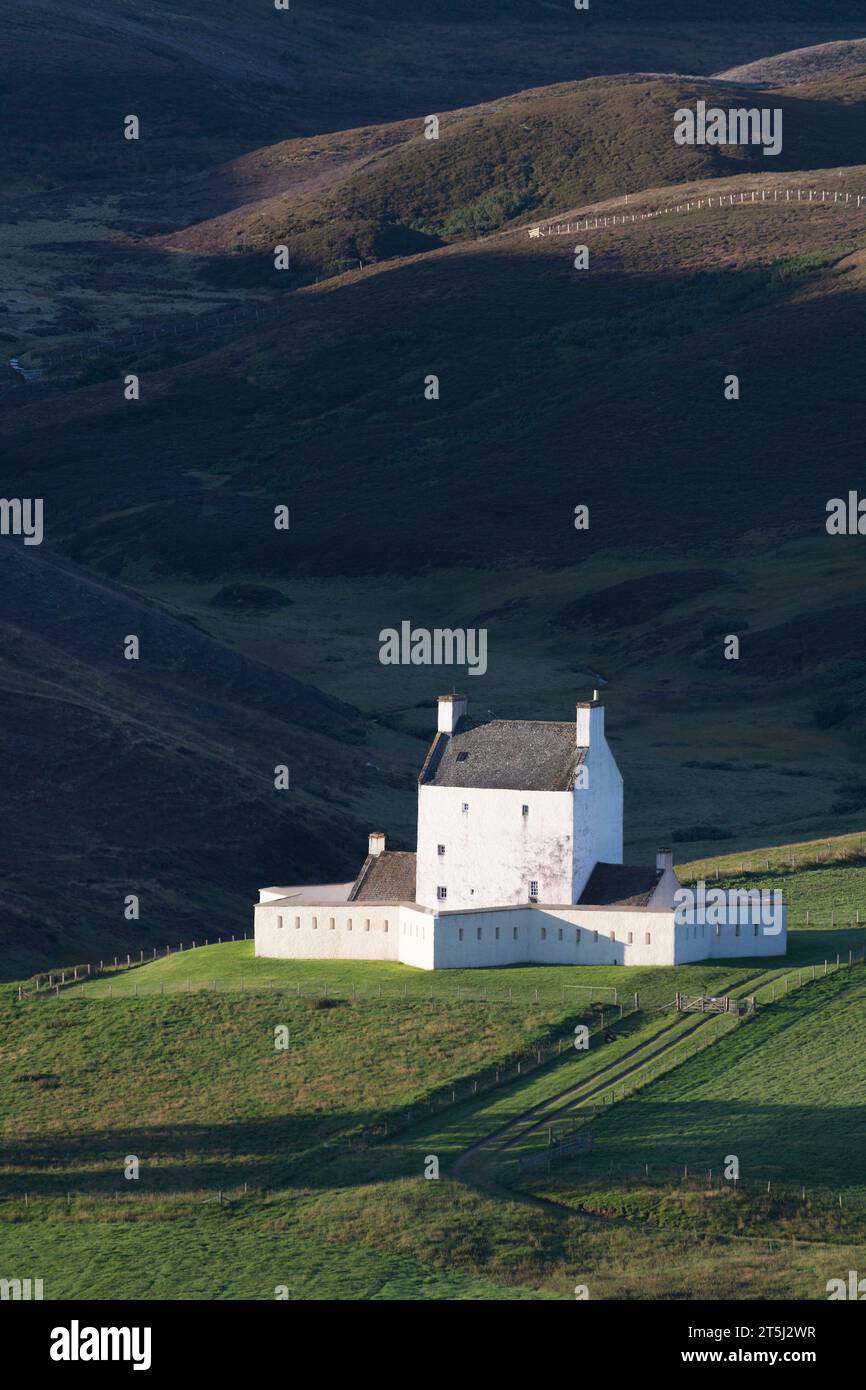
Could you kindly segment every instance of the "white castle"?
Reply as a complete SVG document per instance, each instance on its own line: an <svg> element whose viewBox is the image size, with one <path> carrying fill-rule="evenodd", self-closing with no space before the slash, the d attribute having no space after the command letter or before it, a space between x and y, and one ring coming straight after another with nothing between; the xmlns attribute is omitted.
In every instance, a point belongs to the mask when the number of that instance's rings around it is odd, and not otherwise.
<svg viewBox="0 0 866 1390"><path fill-rule="evenodd" d="M465 695L439 696L438 728L418 780L417 853L386 850L384 833L371 833L367 858L352 883L262 888L255 910L255 952L260 957L391 960L426 969L484 967L514 964L670 965L705 959L785 954L786 923L768 933L754 904L707 924L674 910L679 885L669 849L658 851L655 866L623 865L623 781L605 735L604 709L596 694L592 701L577 704L574 722L470 719Z"/></svg>

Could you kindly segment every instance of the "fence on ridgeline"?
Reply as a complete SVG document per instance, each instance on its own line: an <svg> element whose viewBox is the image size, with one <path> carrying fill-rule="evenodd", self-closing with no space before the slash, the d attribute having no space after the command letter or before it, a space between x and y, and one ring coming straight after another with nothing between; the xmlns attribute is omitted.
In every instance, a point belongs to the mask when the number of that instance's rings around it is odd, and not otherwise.
<svg viewBox="0 0 866 1390"><path fill-rule="evenodd" d="M845 206L861 210L866 201L866 195L841 193L837 190L774 188L754 189L739 193L723 194L685 200L656 209L629 213L594 214L573 218L547 219L525 229L530 239L544 239L548 237L604 229L610 227L633 225L654 220L665 215L681 214L713 207L722 208L739 207L745 205L791 203L810 206Z"/></svg>

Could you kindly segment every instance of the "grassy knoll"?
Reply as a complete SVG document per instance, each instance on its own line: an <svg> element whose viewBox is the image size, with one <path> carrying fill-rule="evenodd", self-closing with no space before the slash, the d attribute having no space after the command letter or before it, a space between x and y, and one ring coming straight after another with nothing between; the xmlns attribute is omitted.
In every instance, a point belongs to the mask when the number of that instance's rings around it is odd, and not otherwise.
<svg viewBox="0 0 866 1390"><path fill-rule="evenodd" d="M0 1207L0 1265L39 1271L49 1296L268 1299L284 1284L293 1298L470 1299L569 1298L577 1282L589 1283L592 1297L815 1297L853 1251L721 1243L708 1246L688 1229L614 1226L569 1210L569 1194L545 1211L502 1193L454 1181L453 1164L465 1148L572 1085L623 1067L635 1046L652 1048L672 1022L670 1014L634 1015L614 1024L614 1042L595 1041L587 1054L570 1050L517 1083L402 1128L385 1140L361 1135L374 1122L397 1118L449 1079L457 1081L535 1040L572 1027L576 1006L556 990L530 1004L363 997L332 1004L282 990L82 999L72 994L2 1005L4 1042L0 1056L0 1118L5 1139ZM814 1017L841 997L846 971L804 989L709 1050L646 1091L650 1096L699 1065L723 1092L738 1060L718 1050L754 1038L769 1019L781 1039L794 1002L812 996ZM783 1068L773 1095L803 1092L791 1067ZM189 953L203 962L249 949L239 944ZM125 1181L122 1167L131 1154L141 1159L141 1178ZM442 1163L439 1182L424 1181L423 1171L431 1153ZM640 1105L640 1098L613 1106L600 1127ZM274 1050L273 1028L289 1027L289 1051ZM837 1077L823 1068L824 1094L834 1095ZM376 967L383 982L399 979L397 967ZM363 972L343 965L343 988ZM831 1234L856 1240L860 1229L842 1227ZM145 969L180 968L176 957Z"/></svg>
<svg viewBox="0 0 866 1390"><path fill-rule="evenodd" d="M766 961L704 962L680 967L528 966L424 972L399 963L271 959L254 957L252 940L181 950L128 970L124 969L70 988L75 997L107 999L123 995L161 993L167 996L206 990L296 992L302 997L320 994L372 1000L433 1000L456 1003L467 998L492 1000L507 1005L510 991L513 1002L529 1005L537 1001L558 1006L563 1012L593 1001L632 1005L636 993L641 1007L652 1008L670 1004L677 989L708 994L724 994L759 973L784 974L789 960L770 964ZM790 957L791 961L824 960L830 940L835 951L847 953L849 945L866 942L866 927L861 933L841 931L829 935L801 934Z"/></svg>
<svg viewBox="0 0 866 1390"><path fill-rule="evenodd" d="M142 1202L130 1213L121 1202L34 1209L26 1219L0 1221L0 1261L4 1269L40 1270L47 1297L230 1299L272 1299L279 1284L287 1287L292 1299L572 1299L576 1283L587 1283L591 1298L821 1298L828 1278L837 1276L864 1254L864 1247L818 1248L702 1242L684 1233L612 1226L484 1195L450 1181L429 1182L416 1178L296 1196L284 1193L195 1207L190 1203L146 1211Z"/></svg>
<svg viewBox="0 0 866 1390"><path fill-rule="evenodd" d="M789 906L789 924L797 928L808 926L817 930L866 922L866 836L860 831L843 835L696 860L676 867L682 882L687 883L702 878L713 885L736 887L763 887L782 891Z"/></svg>
<svg viewBox="0 0 866 1390"><path fill-rule="evenodd" d="M129 1189L121 1174L124 1155L137 1153L142 1161L141 1191L185 1191L246 1182L262 1188L302 1177L314 1183L323 1148L337 1146L412 1106L437 1087L453 1085L525 1049L563 1021L563 1008L409 1001L398 1009L377 1000L332 1002L261 993L244 998L198 994L191 997L93 1001L68 998L4 1009L5 1038L0 1063L0 1114L6 1136L2 1173L5 1191L113 1193ZM277 1027L288 1028L288 1048L274 1045Z"/></svg>

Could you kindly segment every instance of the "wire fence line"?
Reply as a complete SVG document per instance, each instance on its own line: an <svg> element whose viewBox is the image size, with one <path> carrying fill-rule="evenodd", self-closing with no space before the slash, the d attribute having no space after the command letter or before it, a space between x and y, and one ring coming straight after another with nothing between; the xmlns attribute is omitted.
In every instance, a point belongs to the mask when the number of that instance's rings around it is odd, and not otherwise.
<svg viewBox="0 0 866 1390"><path fill-rule="evenodd" d="M705 1161L688 1160L680 1163L648 1162L638 1165L633 1162L622 1163L603 1159L596 1148L584 1138L582 1151L593 1155L588 1165L593 1171L584 1172L581 1179L589 1190L603 1190L607 1201L611 1195L606 1185L659 1188L658 1206L672 1191L688 1192L696 1194L728 1192L735 1201L742 1197L753 1202L761 1198L793 1207L801 1215L822 1215L825 1219L834 1213L841 1222L846 1217L866 1218L866 1191L860 1188L841 1190L837 1184L818 1187L810 1176L809 1181L771 1176L725 1177L725 1163L713 1166ZM524 1171L544 1166L545 1155L540 1155L540 1161L524 1161Z"/></svg>
<svg viewBox="0 0 866 1390"><path fill-rule="evenodd" d="M683 201L650 211L607 215L599 214L569 219L547 219L527 229L529 239L538 239L617 226L634 225L653 220L665 215L686 213L712 207L722 208L758 204L805 204L809 206L835 206L855 207L859 211L866 202L866 195L841 193L837 190L774 188L755 189L740 193L722 194Z"/></svg>
<svg viewBox="0 0 866 1390"><path fill-rule="evenodd" d="M451 1107L469 1102L498 1088L504 1087L524 1078L563 1055L572 1055L575 1050L575 1039L572 1033L512 1053L509 1058L486 1067L473 1076L431 1092L413 1106L372 1123L359 1132L356 1142L377 1141L389 1137ZM639 1010L618 1005L615 1018L606 1020L602 1017L596 1025L588 1027L587 1040L605 1034L622 1019L635 1015Z"/></svg>
<svg viewBox="0 0 866 1390"><path fill-rule="evenodd" d="M611 1079L609 1086L604 1086L599 1098L588 1103L575 1096L575 1114L554 1119L538 1128L546 1133L547 1149L540 1152L516 1159L518 1170L551 1164L588 1150L592 1145L578 1142L579 1131L589 1134L592 1123L619 1101L626 1100L661 1077L714 1044L721 1038L735 1031L742 1019L747 1022L756 1016L754 1009L741 1012L727 1012L704 1015L708 1022L667 1047L650 1052L645 1061L626 1076ZM833 965L825 961L823 970L812 967L784 976L784 987L777 992L775 980L755 989L749 998L757 1003L770 1004L828 974L866 963L866 956L862 954ZM592 1085L592 1077L587 1079L586 1089Z"/></svg>
<svg viewBox="0 0 866 1390"><path fill-rule="evenodd" d="M247 993L285 993L299 998L344 999L457 1003L537 1004L566 1003L573 995L587 1007L611 1008L610 1017L623 1015L619 988L604 984L577 985L563 984L542 990L535 986L530 992L510 987L496 990L488 986L458 985L449 990L440 984L412 990L407 984L364 986L353 982L344 984L256 979L243 974L221 981L218 976L207 979L181 979L129 984L129 972L134 972L156 961L210 946L251 939L248 932L240 936L182 943L146 951L115 956L113 960L73 965L41 972L17 987L19 1000L60 996L61 992L94 999L172 995L204 992ZM634 1010L640 1006L639 992L628 993ZM114 985L122 981L121 987L115 991Z"/></svg>
<svg viewBox="0 0 866 1390"><path fill-rule="evenodd" d="M126 955L106 962L77 964L40 973L16 987L18 1001L59 996L61 992L91 999L107 999L204 993L282 993L300 998L342 1000L346 999L418 1002L507 1004L524 1006L567 1003L572 996L585 1007L611 1008L611 1017L622 1014L622 998L629 999L629 1010L667 1011L675 1007L675 996L668 998L666 984L664 1001L658 1004L652 994L641 1003L641 992L629 992L607 984L576 985L551 983L550 988L524 991L510 987L497 990L488 986L457 985L450 990L438 983L415 989L406 984L393 986L328 983L258 979L254 976L192 978L129 983L130 974L160 959L186 954L207 946L251 939L247 932L242 936L182 943ZM866 953L848 950L846 963L841 952L833 959L787 971L784 976L774 970L774 978L753 992L760 1002L771 1002L778 994L787 993L795 975L799 984L846 964L862 962Z"/></svg>
<svg viewBox="0 0 866 1390"><path fill-rule="evenodd" d="M559 992L538 990L524 991L512 989L497 991L484 987L476 989L460 985L450 991L441 988L411 989L406 985L390 988L386 985L364 987L353 984L340 985L251 979L242 975L238 979L181 979L140 984L125 982L117 989L118 981L80 973L77 977L68 971L65 983L58 980L50 987L28 988L18 985L18 999L55 998L62 992L67 996L99 1000L199 994L278 994L317 1001L326 1004L353 1000L440 1004L444 1005L474 1003L523 1006L567 1003L566 986L561 987ZM622 1017L624 1005L612 1003L608 998L598 999L596 987L587 986L584 1006L607 1010L608 1019ZM640 994L631 997L639 1002L629 1006L628 1012L639 1006ZM673 1005L669 1002L660 1007L667 1009Z"/></svg>

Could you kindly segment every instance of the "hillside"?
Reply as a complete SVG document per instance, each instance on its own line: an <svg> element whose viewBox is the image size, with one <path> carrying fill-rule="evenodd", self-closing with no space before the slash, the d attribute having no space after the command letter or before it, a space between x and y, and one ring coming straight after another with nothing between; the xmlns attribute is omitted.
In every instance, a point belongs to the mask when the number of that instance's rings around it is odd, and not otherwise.
<svg viewBox="0 0 866 1390"><path fill-rule="evenodd" d="M117 1297L120 1286L134 1298L270 1299L286 1283L292 1298L571 1299L577 1268L592 1285L592 1298L817 1298L841 1261L858 1261L866 1238L866 1183L848 1148L859 1141L858 1072L838 1037L855 1035L862 1015L863 965L810 974L808 966L849 947L862 952L866 930L794 931L787 961L715 963L677 969L530 968L423 976L407 967L377 963L255 961L249 943L201 948L107 977L84 987L16 1001L13 988L0 997L1 1258L38 1265L49 1297ZM546 1150L547 1119L533 1141L504 1152L492 1186L466 1160L476 1143L515 1123L525 1129L548 1103L556 1127L567 1088L577 1091L575 1120L593 1125L599 1154L518 1175L514 1155ZM724 1027L668 1011L674 988L760 995L759 1013ZM717 1165L719 1152L741 1155L743 1182L734 1193L669 1175L671 1165ZM589 1052L576 1053L570 1041L580 1020L593 1030ZM642 1009L619 1016L611 1001L614 980L628 1008L637 989ZM441 1162L437 1182L422 1177L431 1153ZM123 1179L130 1154L140 1161L138 1180ZM592 1107L599 1086L609 1089L600 1115ZM862 866L844 868L856 895ZM605 1000L604 1025L591 999ZM289 1046L273 1046L281 1026Z"/></svg>
<svg viewBox="0 0 866 1390"><path fill-rule="evenodd" d="M647 16L639 0L618 0L578 18L541 0L494 0L480 17L477 6L458 0L438 4L421 17L396 1L357 4L333 0L280 13L254 0L188 0L182 8L156 0L144 8L133 0L83 0L59 14L43 0L21 0L1 21L0 72L4 88L26 74L5 114L3 169L6 185L26 192L76 181L89 185L133 168L139 181L206 167L271 140L399 119L497 97L523 87L619 70L708 71L800 45L847 38L860 15L857 0L826 0L819 16L806 0L773 0L756 23L746 0L728 8L721 22L709 0L668 5L663 17ZM137 149L120 138L120 124L129 111L141 115L145 136ZM425 55L422 63L406 59L412 53Z"/></svg>
<svg viewBox="0 0 866 1390"><path fill-rule="evenodd" d="M866 986L861 971L821 980L769 1007L746 1027L733 1030L705 1051L595 1120L593 1153L559 1177L523 1181L520 1188L581 1210L633 1216L664 1228L743 1233L759 1230L841 1241L863 1236L866 1189L863 1111L858 1099L863 1083L862 1035ZM741 1191L719 1182L710 1190L706 1175L714 1167L718 1175L721 1154L733 1152L739 1157ZM671 1182L674 1172L681 1176L687 1168L701 1177L690 1185ZM851 1046L839 1049L841 1035Z"/></svg>
<svg viewBox="0 0 866 1390"><path fill-rule="evenodd" d="M866 37L826 43L784 53L780 53L715 74L718 79L764 86L793 86L798 84L859 74L866 65Z"/></svg>
<svg viewBox="0 0 866 1390"><path fill-rule="evenodd" d="M164 946L168 940L190 939L206 921L210 935L242 933L258 881L310 873L323 878L353 876L364 856L367 828L358 821L359 804L392 805L402 783L391 752L356 710L209 635L197 623L55 557L7 542L0 552L0 641L7 846L3 872L2 975L7 979L60 959L69 962ZM276 764L290 766L291 788L278 794L273 785ZM125 920L124 907L128 893L140 898L140 920ZM140 660L123 660L128 633L139 638Z"/></svg>
<svg viewBox="0 0 866 1390"><path fill-rule="evenodd" d="M626 777L629 855L644 857L673 838L679 857L840 832L863 824L864 782L853 771L864 745L863 585L854 542L825 533L826 500L850 490L850 436L862 426L863 215L855 208L866 171L800 173L797 183L855 195L852 204L745 203L591 232L592 274L572 270L572 237L532 241L518 232L454 245L342 275L287 296L281 317L184 363L142 374L142 401L123 403L116 381L136 356L108 364L109 380L10 411L0 424L10 495L45 494L48 543L71 560L195 620L214 642L363 711L373 743L341 749L339 813L293 815L273 853L269 819L257 819L243 842L217 828L191 876L186 858L172 874L176 902L211 903L214 883L238 885L221 923L242 929L258 882L350 875L374 820L402 845L414 838L414 786L443 676L421 668L383 668L377 660L379 630L407 618L431 626L482 625L489 631L490 668L469 696L501 716L562 719L601 673L616 752ZM72 889L62 853L34 862L33 829L16 802L8 819L13 899L33 904L45 885L64 914L86 912L91 890ZM632 201L636 217L669 201L755 188L751 174L643 193ZM278 590L293 602L249 615L213 603L223 589L241 582ZM15 788L39 783L42 753L31 741L19 745ZM277 739L257 719L248 729L254 767ZM331 757L302 782L331 804ZM184 757L168 748L159 777L188 786ZM281 537L267 521L277 501L291 503L292 533ZM230 801L247 778L232 771L214 778ZM43 679L33 648L20 660L20 680ZM722 637L740 634L741 660L723 661ZM742 401L724 401L724 376L741 375ZM438 402L424 400L424 378L434 369L442 386ZM172 938L175 915L164 908L155 945ZM197 657L201 695L221 683ZM591 529L574 532L576 504L590 505ZM757 187L785 188L786 174L763 175ZM190 818L189 847L201 833L201 811Z"/></svg>
<svg viewBox="0 0 866 1390"><path fill-rule="evenodd" d="M672 137L674 111L703 99L710 105L742 105L742 90L694 81L619 76L530 90L485 105L441 113L438 140L427 140L421 120L284 143L245 155L218 170L215 180L232 189L241 207L161 239L155 244L208 256L262 252L261 283L270 283L274 244L286 242L297 270L324 270L353 259L369 260L421 251L442 239L469 239L495 231L503 225L643 189L768 170L768 163L760 148L677 146ZM786 137L781 155L772 159L772 172L860 163L866 131L866 74L849 78L844 99L816 81L801 93L775 93L772 102L783 110Z"/></svg>

